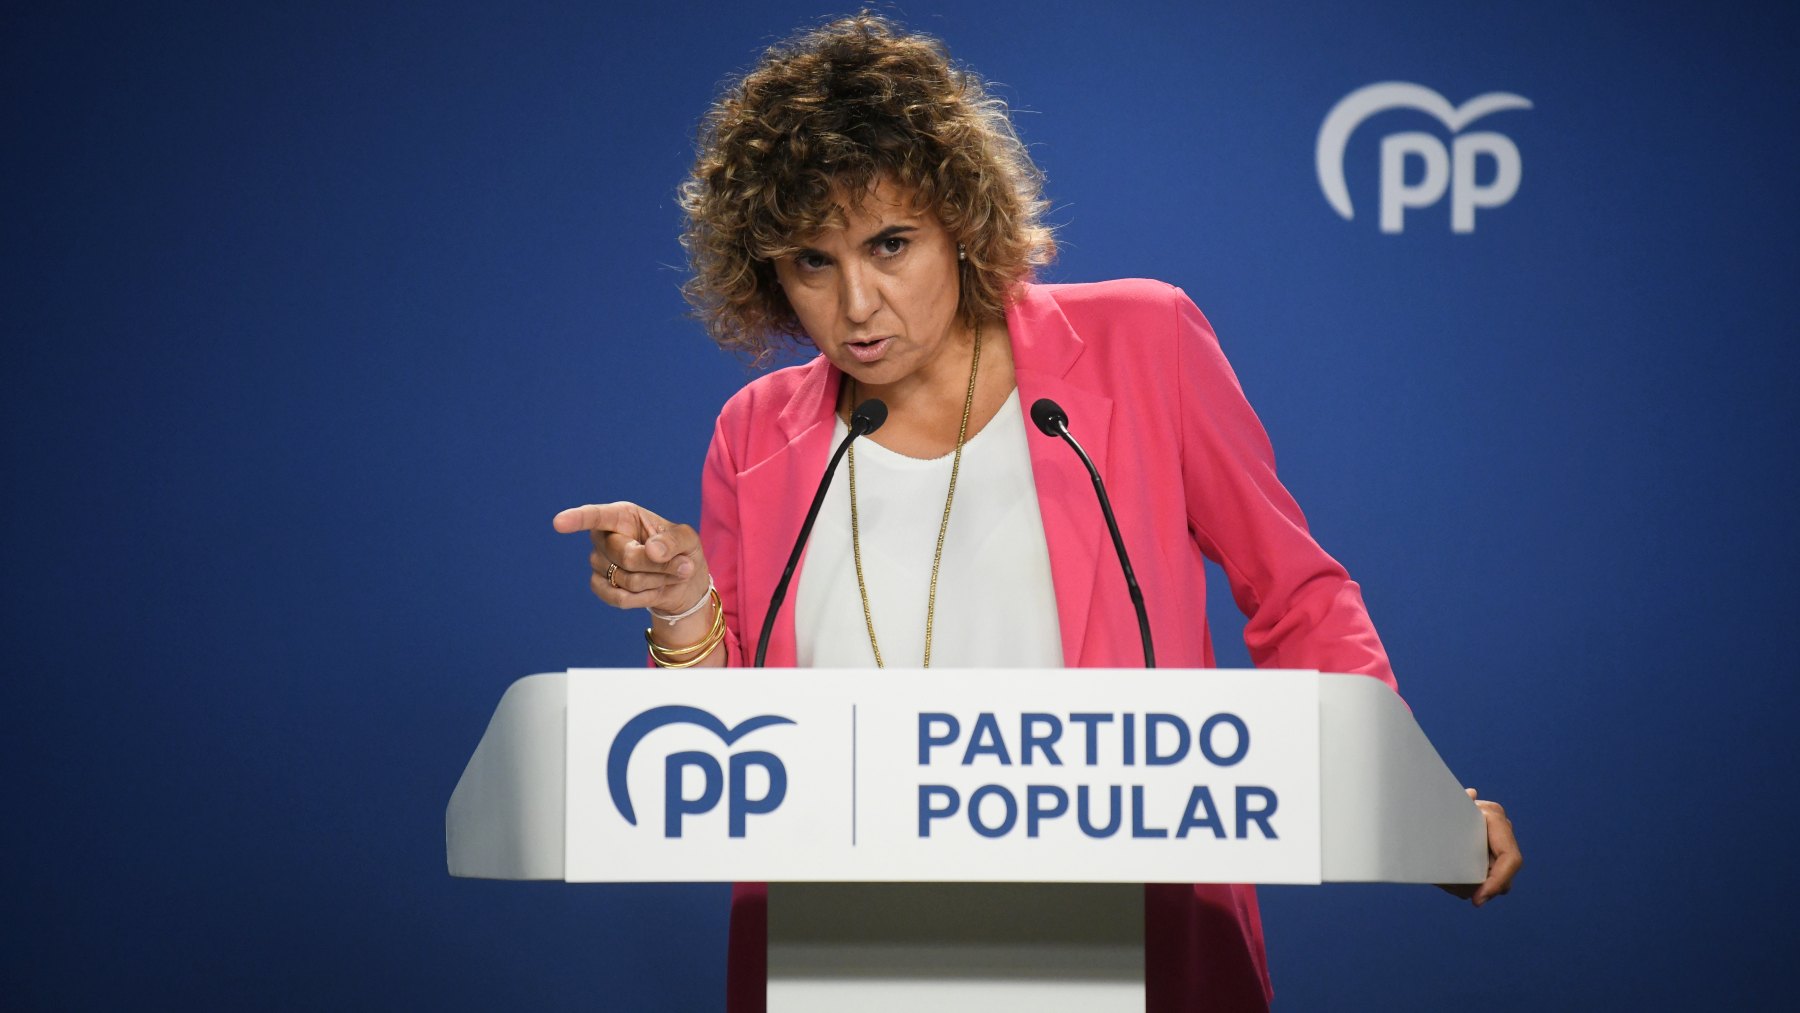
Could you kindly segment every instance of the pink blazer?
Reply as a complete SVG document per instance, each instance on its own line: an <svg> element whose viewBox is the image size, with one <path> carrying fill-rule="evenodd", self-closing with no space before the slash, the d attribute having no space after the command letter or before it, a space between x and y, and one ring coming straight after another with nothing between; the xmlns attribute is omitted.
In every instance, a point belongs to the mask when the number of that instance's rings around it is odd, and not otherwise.
<svg viewBox="0 0 1800 1013"><path fill-rule="evenodd" d="M1213 653L1206 618L1203 558L1218 561L1247 620L1244 637L1256 665L1368 674L1394 686L1393 674L1355 582L1311 537L1300 509L1277 478L1272 449L1203 315L1180 290L1158 281L1127 280L1084 285L1024 286L1007 311L1020 402L1031 437L1031 461L1048 547L1067 667L1138 667L1143 663L1135 616L1086 472L1069 447L1035 433L1028 407L1042 396L1057 400L1105 481L1147 605L1161 668L1212 667ZM726 611L730 665L749 665L768 603L830 453L841 373L820 357L757 379L732 398L721 412L703 476L701 538ZM1146 970L1150 1010L1263 1008L1271 997L1254 891L1248 886L1148 886L1146 896ZM762 887L745 883L734 896L728 1008L761 1010L766 951ZM792 590L771 635L767 664L791 668L796 658Z"/></svg>

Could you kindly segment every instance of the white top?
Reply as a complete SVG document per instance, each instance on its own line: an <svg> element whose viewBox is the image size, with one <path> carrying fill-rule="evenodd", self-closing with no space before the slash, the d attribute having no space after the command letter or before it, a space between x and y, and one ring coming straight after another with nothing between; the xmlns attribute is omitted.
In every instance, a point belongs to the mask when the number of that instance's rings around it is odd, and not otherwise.
<svg viewBox="0 0 1800 1013"><path fill-rule="evenodd" d="M1062 645L1048 551L1031 468L1026 429L1016 388L996 416L965 444L939 574L933 636L933 667L1063 667ZM954 456L925 461L900 455L864 438L856 442L857 494L861 552L871 612L884 663L890 667L917 667L922 663L930 574ZM851 546L848 461L835 474L805 553L796 600L797 661L800 667L874 667ZM841 417L836 423L833 447L848 433Z"/></svg>

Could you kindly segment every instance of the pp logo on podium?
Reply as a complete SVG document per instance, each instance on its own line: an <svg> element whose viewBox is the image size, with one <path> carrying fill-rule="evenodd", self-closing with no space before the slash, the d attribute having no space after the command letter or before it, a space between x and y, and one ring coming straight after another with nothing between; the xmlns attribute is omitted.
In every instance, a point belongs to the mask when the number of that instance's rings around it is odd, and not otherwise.
<svg viewBox="0 0 1800 1013"><path fill-rule="evenodd" d="M1519 150L1509 137L1494 131L1462 132L1475 121L1500 111L1532 108L1530 100L1508 92L1486 92L1456 107L1433 89L1406 82L1383 82L1356 89L1333 106L1321 125L1315 148L1315 167L1321 189L1332 208L1345 220L1353 220L1354 211L1345 178L1344 155L1351 135L1363 121L1379 113L1397 109L1412 109L1431 114L1454 134L1449 147L1431 133L1408 131L1389 134L1381 139L1379 223L1382 233L1401 234L1407 210L1433 206L1449 191L1451 232L1473 233L1477 209L1494 209L1506 204L1515 196L1523 173ZM1492 164L1491 179L1479 183L1477 170L1484 161ZM1416 182L1407 182L1408 166L1415 161L1423 169Z"/></svg>
<svg viewBox="0 0 1800 1013"><path fill-rule="evenodd" d="M669 753L664 761L664 837L681 838L683 818L710 812L727 799L729 837L744 838L749 815L773 813L781 804L787 792L787 772L780 758L762 749L731 753L723 766L713 754L698 750L682 750ZM755 716L729 728L712 713L692 706L672 705L649 708L626 723L614 738L607 760L607 783L614 806L629 825L638 825L628 783L629 762L636 747L649 733L671 725L688 724L713 732L727 748L760 728L795 723L789 718L773 715ZM766 788L759 798L749 796L751 769L760 769L766 777ZM683 788L689 769L700 774L700 790L694 798L685 797Z"/></svg>

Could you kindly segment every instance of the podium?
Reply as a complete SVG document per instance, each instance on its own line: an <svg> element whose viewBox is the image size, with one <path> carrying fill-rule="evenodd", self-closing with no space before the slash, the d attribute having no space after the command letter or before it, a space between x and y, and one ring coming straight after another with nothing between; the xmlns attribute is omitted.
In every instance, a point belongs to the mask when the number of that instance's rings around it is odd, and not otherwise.
<svg viewBox="0 0 1800 1013"><path fill-rule="evenodd" d="M904 671L625 669L531 675L509 686L454 791L445 818L450 875L494 879L630 882L769 882L770 1010L1142 1010L1142 883L1478 883L1486 873L1485 822L1396 694L1367 676L1287 671L1078 670Z"/></svg>

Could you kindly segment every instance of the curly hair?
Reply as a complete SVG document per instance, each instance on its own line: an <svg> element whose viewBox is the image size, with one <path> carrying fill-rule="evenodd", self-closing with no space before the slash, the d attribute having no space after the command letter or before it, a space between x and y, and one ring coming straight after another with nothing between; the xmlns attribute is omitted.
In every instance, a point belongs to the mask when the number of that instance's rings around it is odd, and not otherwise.
<svg viewBox="0 0 1800 1013"><path fill-rule="evenodd" d="M715 102L702 123L693 170L678 190L686 224L681 238L693 272L682 290L715 343L748 354L759 365L786 344L809 342L776 278L773 261L796 252L795 240L843 221L836 200L860 201L874 183L884 178L915 194L916 211L931 212L966 251L958 313L971 320L1001 315L1011 288L1054 257L1055 241L1043 218L1042 177L1014 130L1004 101L989 94L977 74L952 63L941 44L866 11L777 43Z"/></svg>

